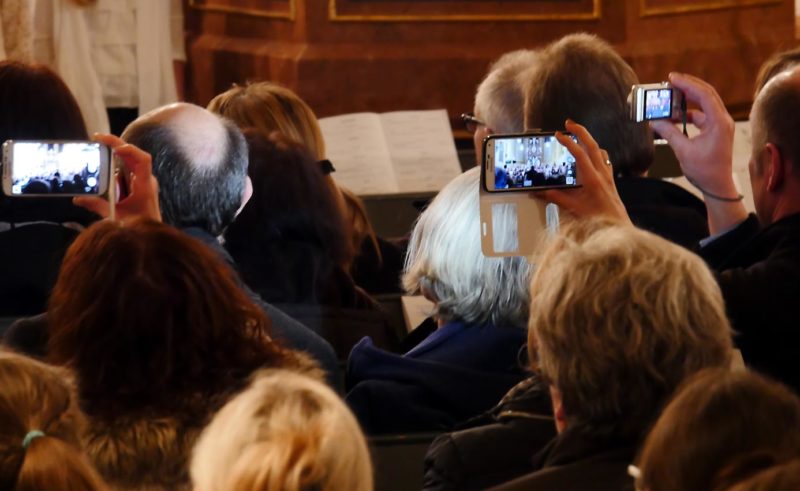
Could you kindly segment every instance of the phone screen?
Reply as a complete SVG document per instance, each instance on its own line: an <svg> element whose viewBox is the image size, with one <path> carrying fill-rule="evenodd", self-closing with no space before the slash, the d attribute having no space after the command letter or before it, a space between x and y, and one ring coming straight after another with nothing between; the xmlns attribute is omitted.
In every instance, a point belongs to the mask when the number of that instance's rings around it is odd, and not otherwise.
<svg viewBox="0 0 800 491"><path fill-rule="evenodd" d="M672 114L672 89L668 88L661 88L659 89L651 89L645 91L645 120L650 120L671 118Z"/></svg>
<svg viewBox="0 0 800 491"><path fill-rule="evenodd" d="M99 194L101 187L101 165L108 160L102 154L107 148L96 142L14 142L12 147L11 194L17 196L30 194L43 195L85 195Z"/></svg>
<svg viewBox="0 0 800 491"><path fill-rule="evenodd" d="M575 158L551 133L540 135L515 135L490 137L493 142L492 155L494 164L492 169L487 168L487 191L497 191L528 190L555 187L577 186ZM576 142L576 137L568 134ZM493 170L493 176L489 173Z"/></svg>

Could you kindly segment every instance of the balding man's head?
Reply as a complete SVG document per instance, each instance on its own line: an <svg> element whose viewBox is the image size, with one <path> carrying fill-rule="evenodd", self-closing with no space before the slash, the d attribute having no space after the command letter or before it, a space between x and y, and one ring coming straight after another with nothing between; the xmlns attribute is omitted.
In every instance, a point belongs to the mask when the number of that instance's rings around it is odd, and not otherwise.
<svg viewBox="0 0 800 491"><path fill-rule="evenodd" d="M198 106L185 103L177 103L153 110L130 124L121 137L127 141L150 153L153 159L153 172L159 182L159 196L162 213L165 222L176 227L199 227L216 236L221 234L226 226L232 221L241 204L247 172L247 146L241 133L235 125Z"/></svg>
<svg viewBox="0 0 800 491"><path fill-rule="evenodd" d="M754 154L760 152L763 146L768 143L774 144L780 151L783 158L791 163L791 171L795 176L800 177L800 126L800 67L795 67L779 74L770 79L759 93L754 103L751 114L751 118Z"/></svg>

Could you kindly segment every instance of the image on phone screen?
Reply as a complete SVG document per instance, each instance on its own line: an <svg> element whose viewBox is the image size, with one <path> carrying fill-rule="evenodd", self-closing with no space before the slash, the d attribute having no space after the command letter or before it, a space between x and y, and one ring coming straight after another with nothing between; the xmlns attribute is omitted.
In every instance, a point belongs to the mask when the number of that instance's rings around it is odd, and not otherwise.
<svg viewBox="0 0 800 491"><path fill-rule="evenodd" d="M668 88L654 89L645 91L645 120L650 120L670 118L672 114L672 90Z"/></svg>
<svg viewBox="0 0 800 491"><path fill-rule="evenodd" d="M494 191L535 189L539 188L573 186L577 185L575 158L551 133L547 135L515 135L511 137L500 137L494 138L493 148L494 174ZM573 140L577 141L573 135L569 135Z"/></svg>
<svg viewBox="0 0 800 491"><path fill-rule="evenodd" d="M93 142L75 142L55 143L33 142L15 142L13 146L13 166L11 172L11 195L24 195L28 194L45 195L50 194L57 195L98 194L100 187L101 145Z"/></svg>

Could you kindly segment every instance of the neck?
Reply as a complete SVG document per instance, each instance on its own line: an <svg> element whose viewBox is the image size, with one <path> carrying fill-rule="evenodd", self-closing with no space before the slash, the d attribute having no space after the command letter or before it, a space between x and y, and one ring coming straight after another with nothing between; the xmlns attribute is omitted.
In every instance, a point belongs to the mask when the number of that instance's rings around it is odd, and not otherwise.
<svg viewBox="0 0 800 491"><path fill-rule="evenodd" d="M769 223L773 223L788 216L800 213L800 200L796 199L791 200L789 199L782 199L777 202L775 207L769 217ZM800 189L797 193L791 195L793 196L800 196Z"/></svg>

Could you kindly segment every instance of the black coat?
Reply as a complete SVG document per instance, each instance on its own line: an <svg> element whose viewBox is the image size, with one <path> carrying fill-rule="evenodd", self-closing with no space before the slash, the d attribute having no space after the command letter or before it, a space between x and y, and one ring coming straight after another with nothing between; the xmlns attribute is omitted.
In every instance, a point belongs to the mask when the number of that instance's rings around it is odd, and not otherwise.
<svg viewBox="0 0 800 491"><path fill-rule="evenodd" d="M479 490L505 482L533 471L532 457L557 435L548 389L534 376L515 386L496 407L482 416L467 423L468 428L441 435L434 440L425 457L424 489L428 491L439 490Z"/></svg>
<svg viewBox="0 0 800 491"><path fill-rule="evenodd" d="M549 443L533 460L533 467L537 471L490 489L498 491L526 490L549 491L634 491L634 479L627 474L627 466L633 462L638 444L623 439L591 437L579 426L565 430Z"/></svg>
<svg viewBox="0 0 800 491"><path fill-rule="evenodd" d="M45 310L50 293L57 277L61 262L67 249L80 231L57 223L43 222L19 225L0 233L0 286L0 316L11 317L37 314Z"/></svg>
<svg viewBox="0 0 800 491"><path fill-rule="evenodd" d="M491 408L511 388L525 378L517 357L527 341L524 328L487 325L469 325L455 320L438 329L421 343L404 355L396 355L376 348L367 337L354 347L349 359L347 373L348 392L346 400L368 434L399 433L450 430L456 424L482 413Z"/></svg>
<svg viewBox="0 0 800 491"><path fill-rule="evenodd" d="M621 199L633 223L639 228L647 230L687 248L693 248L702 239L708 236L707 214L704 203L694 195L679 186L660 179L641 177L619 177L615 181Z"/></svg>
<svg viewBox="0 0 800 491"><path fill-rule="evenodd" d="M747 365L785 383L800 393L800 325L797 319L797 302L800 298L800 213L784 218L761 229L754 214L735 229L719 237L700 249L700 254L717 273L717 277L726 305L727 312L736 333L735 340Z"/></svg>

